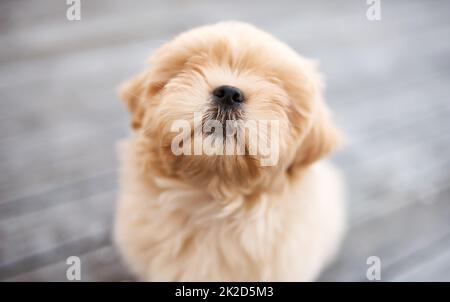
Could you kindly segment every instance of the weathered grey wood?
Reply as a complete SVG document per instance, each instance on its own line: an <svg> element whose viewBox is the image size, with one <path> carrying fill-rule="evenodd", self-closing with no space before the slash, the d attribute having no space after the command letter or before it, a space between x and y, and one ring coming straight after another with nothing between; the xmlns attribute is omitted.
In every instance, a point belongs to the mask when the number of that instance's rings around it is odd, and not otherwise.
<svg viewBox="0 0 450 302"><path fill-rule="evenodd" d="M47 250L37 252L22 259L1 265L0 270L0 275L2 279L9 278L44 266L51 265L57 262L61 262L65 263L66 259L71 256L80 256L87 252L97 250L102 248L105 246L110 244L110 233L109 229L106 229L102 232L95 233L95 236L91 236L71 241L61 242L61 244L56 247L51 247Z"/></svg>
<svg viewBox="0 0 450 302"><path fill-rule="evenodd" d="M110 245L106 245L86 254L79 255L81 266L81 280L85 282L98 281L124 282L129 281L135 281L134 277L129 273L122 261L115 248ZM66 276L67 268L69 267L66 263L66 259L62 259L49 265L40 267L40 268L16 275L13 277L5 280L17 282L24 281L40 281L44 280L49 281L68 281Z"/></svg>
<svg viewBox="0 0 450 302"><path fill-rule="evenodd" d="M382 258L383 280L449 280L450 176L450 110L448 96L450 92L450 42L445 38L450 31L449 1L382 1L382 21L367 22L365 1L353 0L344 3L289 1L282 3L260 1L257 8L251 2L178 2L174 5L161 1L137 1L135 5L127 5L122 1L82 1L83 21L69 23L65 18L65 1L48 0L39 2L4 1L0 3L0 155L0 279L12 281L65 280L66 258L73 255L82 259L82 281L131 280L110 241L117 178L116 141L128 134L128 114L117 98L115 90L118 84L140 69L153 49L177 33L197 25L227 19L236 19L249 21L273 33L307 56L318 58L328 83L326 96L338 123L350 137L348 147L332 158L341 167L348 179L349 231L338 260L322 275L322 280L365 280L366 258L372 255Z"/></svg>
<svg viewBox="0 0 450 302"><path fill-rule="evenodd" d="M426 250L421 250L407 258L407 260L388 271L387 277L394 276L389 280L396 281L410 281L414 282L421 281L434 281L438 280L448 282L450 282L450 236L446 236L441 240L430 246Z"/></svg>
<svg viewBox="0 0 450 302"><path fill-rule="evenodd" d="M447 226L450 219L450 204L447 197L450 192L450 185L444 190L434 196L430 196L427 203L417 202L352 228L347 235L338 259L322 276L322 280L331 281L343 280L348 281L367 281L366 276L368 266L366 262L368 257L373 256L379 257L381 261L382 275L383 281L383 272L387 273L388 279L394 279L398 271L388 269L410 257L412 253L424 249L431 248L437 243L450 236L450 230ZM442 275L436 275L433 279L434 281L441 280ZM395 197L391 197L391 201L395 202Z"/></svg>
<svg viewBox="0 0 450 302"><path fill-rule="evenodd" d="M39 193L8 201L0 204L0 221L6 219L38 211L42 211L47 208L68 202L82 200L94 195L96 195L113 190L117 187L117 172L113 170L91 175L90 177L81 179L61 186L46 189Z"/></svg>
<svg viewBox="0 0 450 302"><path fill-rule="evenodd" d="M28 256L30 252L34 253L58 246L61 242L70 241L90 236L94 236L103 231L104 226L110 226L113 214L116 192L112 191L90 196L85 199L62 203L54 206L47 210L41 211L37 211L21 216L1 220L0 224L2 244L0 248L1 259L8 259L8 261L13 261Z"/></svg>

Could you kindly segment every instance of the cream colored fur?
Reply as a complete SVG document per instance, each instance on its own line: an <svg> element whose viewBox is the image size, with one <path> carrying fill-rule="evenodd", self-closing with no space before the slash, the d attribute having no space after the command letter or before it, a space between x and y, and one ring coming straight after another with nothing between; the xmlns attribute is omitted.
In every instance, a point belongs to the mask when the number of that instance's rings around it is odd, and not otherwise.
<svg viewBox="0 0 450 302"><path fill-rule="evenodd" d="M336 252L344 227L343 184L338 172L321 158L333 149L339 141L339 135L331 120L321 96L320 76L316 71L314 63L300 56L280 41L248 24L225 22L192 30L179 36L165 45L154 54L147 69L122 87L122 97L130 109L134 134L121 144L120 194L115 227L115 239L126 262L139 279L152 281L313 281ZM225 84L240 87L247 97L244 109L247 117L254 119L276 118L282 123L280 161L274 167L259 167L251 156L174 156L168 147L173 136L167 128L177 118L190 118L190 113L208 106L208 97L214 87Z"/></svg>

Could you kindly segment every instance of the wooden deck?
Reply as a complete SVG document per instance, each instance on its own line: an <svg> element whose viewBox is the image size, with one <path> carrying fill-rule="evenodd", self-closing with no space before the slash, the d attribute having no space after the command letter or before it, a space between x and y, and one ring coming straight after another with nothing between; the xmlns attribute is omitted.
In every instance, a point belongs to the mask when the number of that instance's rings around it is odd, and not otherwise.
<svg viewBox="0 0 450 302"><path fill-rule="evenodd" d="M383 281L450 280L450 38L450 1L381 1L382 21L368 21L366 17L367 1L258 1L253 4L243 1L221 1L219 5L208 1L137 1L133 6L123 1L82 1L82 21L67 21L65 1L9 1L0 1L0 280L29 281L66 280L66 258L73 255L81 257L83 281L109 281L132 280L111 244L110 234L117 187L117 167L115 142L128 134L128 115L114 92L119 83L140 69L153 49L177 33L197 25L231 19L249 21L276 35L306 56L318 58L327 80L327 99L339 124L347 133L350 141L346 148L332 158L346 174L348 185L349 229L339 257L322 275L320 281L366 281L367 257L380 256Z"/></svg>

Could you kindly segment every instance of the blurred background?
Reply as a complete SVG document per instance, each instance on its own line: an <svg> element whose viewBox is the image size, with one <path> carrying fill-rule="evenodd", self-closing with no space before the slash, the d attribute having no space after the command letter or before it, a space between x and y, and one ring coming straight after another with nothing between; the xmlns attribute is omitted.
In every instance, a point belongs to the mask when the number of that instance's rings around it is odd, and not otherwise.
<svg viewBox="0 0 450 302"><path fill-rule="evenodd" d="M131 1L81 0L81 21L68 21L66 14L69 7L64 0L23 1L1 0L0 8L0 281L66 281L67 257L78 256L81 260L81 281L113 281L132 280L111 243L111 227L117 192L117 175L116 142L129 134L129 121L126 109L116 95L116 86L142 68L153 50L178 33L196 26L230 19L250 22L275 35L305 56L319 59L327 84L326 97L337 122L350 138L347 147L334 155L333 160L346 174L348 185L348 232L337 259L319 278L324 281L367 281L368 257L377 256L381 260L381 281L450 281L450 11L450 1L381 1L381 20L369 21L366 14L370 7L365 0L333 1Z"/></svg>

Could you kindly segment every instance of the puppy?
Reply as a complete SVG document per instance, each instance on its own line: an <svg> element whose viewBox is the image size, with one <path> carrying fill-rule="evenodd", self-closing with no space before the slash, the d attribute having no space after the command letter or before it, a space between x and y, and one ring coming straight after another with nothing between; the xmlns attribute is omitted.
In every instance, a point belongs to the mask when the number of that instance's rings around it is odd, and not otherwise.
<svg viewBox="0 0 450 302"><path fill-rule="evenodd" d="M321 95L321 80L313 62L297 54L290 48L270 35L248 24L232 21L193 29L178 36L155 52L147 69L121 87L121 96L131 112L132 137L121 143L120 194L115 223L115 240L126 262L139 279L151 281L307 281L314 280L336 251L343 232L344 220L343 184L339 175L332 167L321 159L338 145L340 135L330 118ZM220 123L235 121L234 127L220 127ZM210 148L197 148L198 142L208 143ZM263 153L260 147L268 144L274 147ZM266 127L258 122L272 122ZM188 128L179 132L180 125Z"/></svg>

